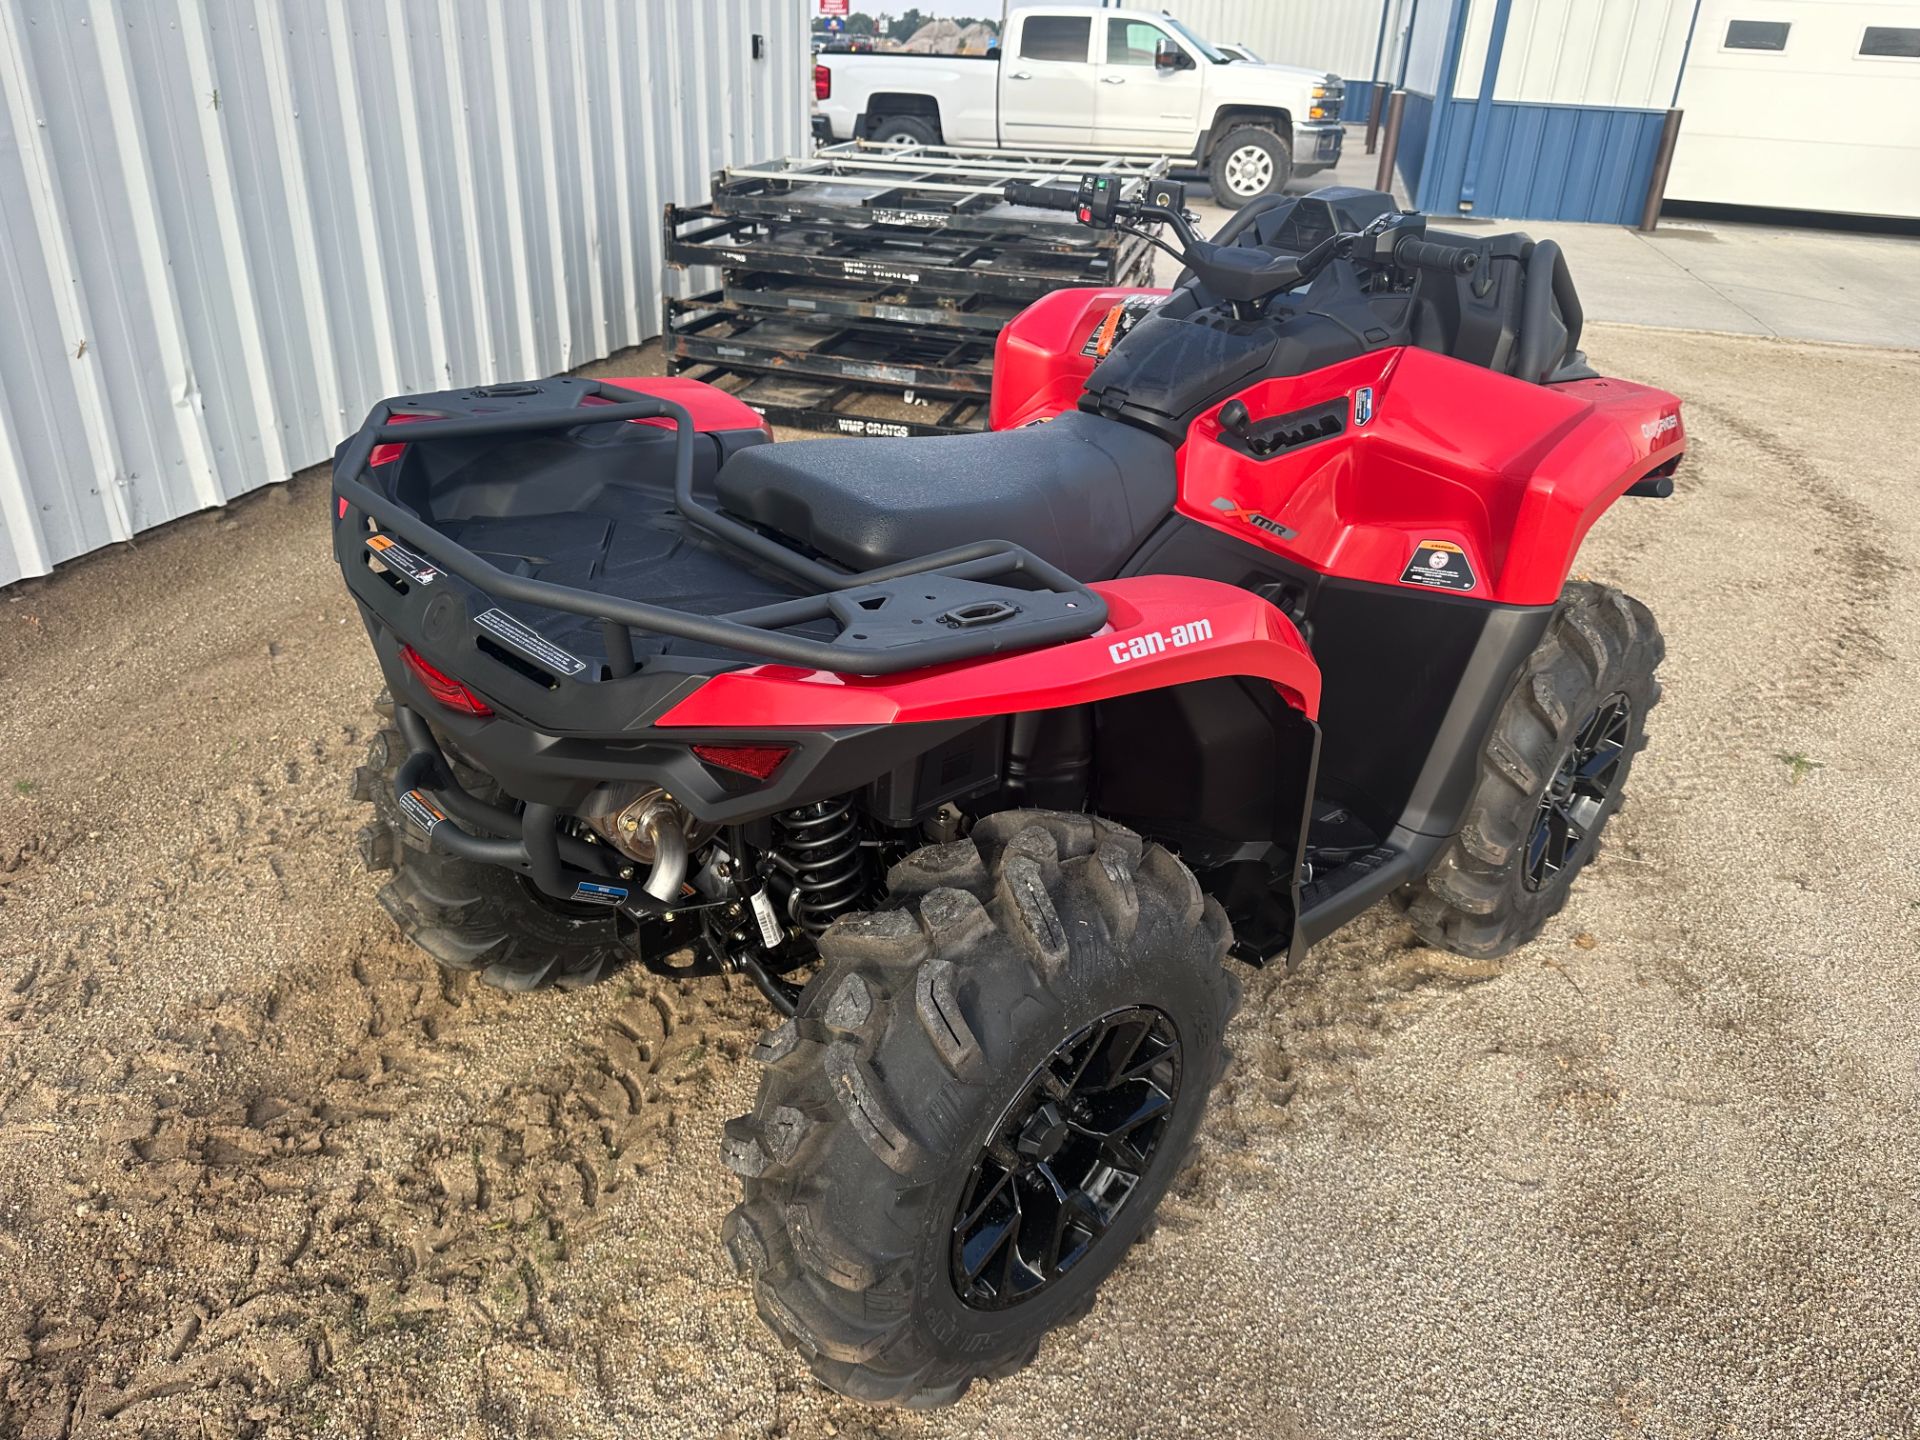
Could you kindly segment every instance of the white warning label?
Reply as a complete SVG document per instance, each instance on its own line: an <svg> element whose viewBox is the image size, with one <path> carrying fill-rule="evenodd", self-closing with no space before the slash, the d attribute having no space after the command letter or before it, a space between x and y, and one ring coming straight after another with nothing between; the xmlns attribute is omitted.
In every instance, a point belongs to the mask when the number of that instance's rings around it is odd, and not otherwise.
<svg viewBox="0 0 1920 1440"><path fill-rule="evenodd" d="M554 645L538 633L496 607L475 617L475 624L552 672L571 677L587 668L584 661Z"/></svg>

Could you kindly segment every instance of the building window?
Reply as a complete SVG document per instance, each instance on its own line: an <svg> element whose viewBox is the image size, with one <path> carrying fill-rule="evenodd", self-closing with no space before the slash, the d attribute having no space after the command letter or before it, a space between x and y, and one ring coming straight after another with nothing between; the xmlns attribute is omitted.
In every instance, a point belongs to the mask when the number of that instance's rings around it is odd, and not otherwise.
<svg viewBox="0 0 1920 1440"><path fill-rule="evenodd" d="M1725 48L1777 52L1785 50L1790 29L1790 22L1754 21L1733 20L1729 22L1724 43Z"/></svg>
<svg viewBox="0 0 1920 1440"><path fill-rule="evenodd" d="M1091 32L1091 18L1033 15L1026 18L1021 40L1020 58L1041 61L1087 62Z"/></svg>
<svg viewBox="0 0 1920 1440"><path fill-rule="evenodd" d="M1858 53L1867 57L1920 58L1920 28L1881 26L1870 26L1865 29Z"/></svg>

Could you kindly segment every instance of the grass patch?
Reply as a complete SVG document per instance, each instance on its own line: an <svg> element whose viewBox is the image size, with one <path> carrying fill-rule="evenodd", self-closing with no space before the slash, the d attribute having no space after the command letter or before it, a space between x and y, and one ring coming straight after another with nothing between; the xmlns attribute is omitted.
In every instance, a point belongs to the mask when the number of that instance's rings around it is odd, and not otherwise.
<svg viewBox="0 0 1920 1440"><path fill-rule="evenodd" d="M1797 785L1812 772L1824 767L1823 762L1819 762L1800 752L1777 752L1775 758L1790 768L1790 785Z"/></svg>

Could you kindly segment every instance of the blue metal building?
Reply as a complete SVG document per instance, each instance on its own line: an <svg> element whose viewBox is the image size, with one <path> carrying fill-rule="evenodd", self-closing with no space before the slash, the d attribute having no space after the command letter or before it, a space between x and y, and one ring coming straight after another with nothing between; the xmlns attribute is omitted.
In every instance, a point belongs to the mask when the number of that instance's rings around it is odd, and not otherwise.
<svg viewBox="0 0 1920 1440"><path fill-rule="evenodd" d="M1628 223L1637 219L1647 194L1665 112L1675 103L1698 0L1413 0L1399 79L1409 95L1399 153L1400 173L1417 207L1437 215L1479 212L1501 217Z"/></svg>

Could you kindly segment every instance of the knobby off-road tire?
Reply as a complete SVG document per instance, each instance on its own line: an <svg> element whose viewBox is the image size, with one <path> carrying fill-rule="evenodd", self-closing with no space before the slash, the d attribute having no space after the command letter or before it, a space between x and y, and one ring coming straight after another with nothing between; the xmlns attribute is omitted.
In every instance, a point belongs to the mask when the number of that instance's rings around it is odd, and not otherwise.
<svg viewBox="0 0 1920 1440"><path fill-rule="evenodd" d="M1654 673L1664 654L1664 641L1648 608L1618 590L1584 581L1569 584L1543 638L1510 692L1482 755L1480 780L1461 829L1424 877L1395 894L1417 933L1429 943L1474 958L1497 958L1534 939L1566 900L1574 878L1597 851L1601 831L1621 803L1633 758L1645 745L1644 721L1662 693ZM1583 820L1575 841L1550 812L1557 799ZM1584 785L1569 772L1583 768L1593 771Z"/></svg>
<svg viewBox="0 0 1920 1440"><path fill-rule="evenodd" d="M516 872L431 851L423 834L398 811L393 779L408 750L399 731L386 727L372 737L366 764L354 771L353 798L371 801L376 815L357 838L361 855L369 870L394 872L377 897L404 935L447 969L475 973L482 981L508 991L525 991L549 984L571 989L593 983L628 958L611 911L603 907L569 906L540 894ZM500 792L488 776L451 758L458 779L475 796L498 803Z"/></svg>
<svg viewBox="0 0 1920 1440"><path fill-rule="evenodd" d="M756 1056L767 1066L754 1112L728 1123L724 1158L742 1179L745 1197L725 1223L726 1242L738 1269L752 1278L759 1315L835 1391L870 1402L926 1407L956 1400L975 1379L1003 1377L1029 1363L1045 1333L1086 1313L1098 1286L1142 1232L1191 1148L1209 1092L1224 1069L1223 1033L1241 989L1223 965L1230 936L1226 917L1173 855L1120 827L1084 816L1026 810L987 817L969 839L919 850L892 869L886 908L840 920L821 940L822 967L804 992L799 1014L762 1038ZM1155 1061L1153 1085L1177 1076L1161 1129L1134 1131L1151 1153L1106 1227L1057 1280L998 1309L965 1304L955 1281L955 1224L989 1142L1018 1120L1049 1074L1073 1073L1073 1039L1089 1025L1121 1013L1163 1017L1179 1041L1175 1070ZM1063 1174L1079 1173L1085 1152L1046 1152ZM1059 1108L1091 1122L1097 1111L1075 1092ZM1108 1075L1143 1062L1114 1050L1100 1064ZM1038 1235L1047 1234L1045 1197L1027 1202ZM1001 1270L997 1279L1010 1294L1019 1282ZM1020 1142L1044 1146L1028 1123Z"/></svg>

